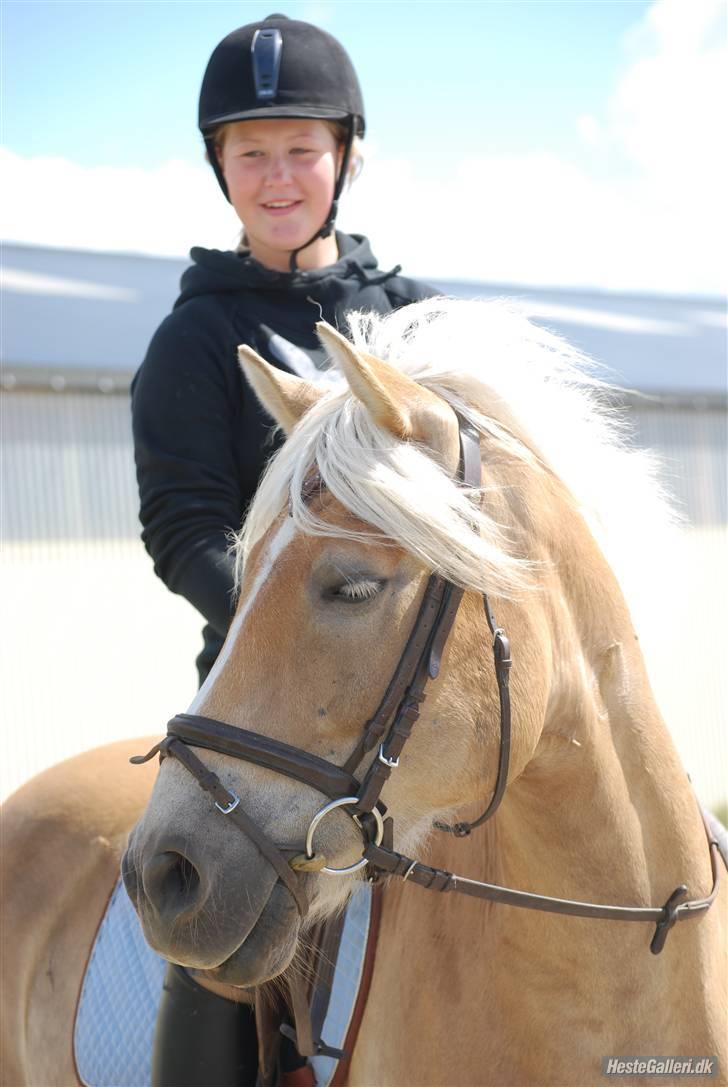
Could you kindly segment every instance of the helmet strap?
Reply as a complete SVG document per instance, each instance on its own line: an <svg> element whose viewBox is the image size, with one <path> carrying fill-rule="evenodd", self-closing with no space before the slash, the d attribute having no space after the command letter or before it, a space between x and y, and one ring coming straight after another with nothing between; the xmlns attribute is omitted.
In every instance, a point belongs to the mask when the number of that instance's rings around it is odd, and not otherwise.
<svg viewBox="0 0 728 1087"><path fill-rule="evenodd" d="M293 273L298 270L297 263L297 255L318 239L330 236L334 229L335 222L338 212L338 203L347 177L355 133L355 121L353 117L348 117L348 131L341 165L334 189L332 203L324 223L314 235L304 244L291 251L289 258L289 272Z"/></svg>

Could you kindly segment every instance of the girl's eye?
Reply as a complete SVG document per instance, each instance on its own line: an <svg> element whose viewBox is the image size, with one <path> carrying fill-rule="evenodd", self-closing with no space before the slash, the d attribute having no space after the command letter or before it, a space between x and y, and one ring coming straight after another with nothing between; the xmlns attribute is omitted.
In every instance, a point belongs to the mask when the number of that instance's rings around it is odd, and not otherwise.
<svg viewBox="0 0 728 1087"><path fill-rule="evenodd" d="M354 604L363 603L372 599L380 593L384 583L377 579L362 579L360 580L348 580L333 590L330 596L339 601Z"/></svg>
<svg viewBox="0 0 728 1087"><path fill-rule="evenodd" d="M297 147L291 148L291 153L295 155L305 155L314 153L314 148Z"/></svg>

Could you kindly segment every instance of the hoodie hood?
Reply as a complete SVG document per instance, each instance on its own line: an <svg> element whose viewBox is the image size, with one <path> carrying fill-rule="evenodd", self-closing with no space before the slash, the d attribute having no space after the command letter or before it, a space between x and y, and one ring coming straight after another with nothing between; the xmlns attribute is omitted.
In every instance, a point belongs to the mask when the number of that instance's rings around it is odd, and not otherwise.
<svg viewBox="0 0 728 1087"><path fill-rule="evenodd" d="M337 262L323 268L285 273L266 268L246 252L225 251L195 247L189 252L193 263L183 274L181 281L181 294L175 304L175 308L191 298L206 294L247 290L307 295L323 290L334 281L352 280L358 287L385 282L399 273L400 267L384 272L380 270L366 238L359 235L349 235L337 232L336 237L340 256Z"/></svg>

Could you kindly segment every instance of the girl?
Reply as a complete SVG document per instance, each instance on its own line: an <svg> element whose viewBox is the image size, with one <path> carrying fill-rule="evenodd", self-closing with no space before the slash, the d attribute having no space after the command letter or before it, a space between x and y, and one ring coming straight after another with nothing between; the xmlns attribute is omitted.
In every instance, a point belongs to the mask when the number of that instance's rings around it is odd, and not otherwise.
<svg viewBox="0 0 728 1087"><path fill-rule="evenodd" d="M336 40L316 27L277 15L232 32L214 50L203 79L198 120L217 181L244 224L242 246L236 253L194 248L174 309L157 330L133 385L133 424L144 542L165 585L188 599L205 617L204 648L197 662L201 683L219 652L231 618L233 573L227 545L230 529L238 530L266 462L277 445L270 435L271 423L244 382L237 361L237 344L246 343L273 364L308 378L321 377L325 359L313 327L322 318L344 332L348 310L372 310L382 314L435 292L378 266L365 237L333 232L338 200L346 181L357 165L356 139L365 133L363 103L357 78L348 56Z"/></svg>
<svg viewBox="0 0 728 1087"><path fill-rule="evenodd" d="M365 134L364 106L356 74L347 53L332 36L309 24L274 15L230 33L214 50L204 76L199 103L199 125L216 179L244 225L241 246L235 253L195 248L174 309L157 330L133 385L133 424L144 542L165 585L186 597L205 617L204 648L196 663L202 683L220 650L232 614L233 564L228 552L228 533L239 528L266 462L277 445L269 420L246 384L237 363L237 344L247 343L272 364L312 380L326 380L325 359L313 326L322 319L345 332L347 311L387 312L435 293L429 288L379 268L365 237L334 232L339 196L358 166L357 140ZM210 994L179 967L168 969L155 1042L154 1081L159 1087L212 1087L255 1082L255 1053L249 1009ZM288 1042L281 1056L282 1067L299 1065Z"/></svg>

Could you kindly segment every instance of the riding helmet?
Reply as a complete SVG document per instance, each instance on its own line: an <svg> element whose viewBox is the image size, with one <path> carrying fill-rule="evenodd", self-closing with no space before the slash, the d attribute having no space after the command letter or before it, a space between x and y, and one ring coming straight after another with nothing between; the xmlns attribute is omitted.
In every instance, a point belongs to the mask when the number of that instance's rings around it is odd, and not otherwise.
<svg viewBox="0 0 728 1087"><path fill-rule="evenodd" d="M220 124L248 119L295 117L343 121L347 126L349 134L346 159L355 135L364 136L365 124L362 94L356 74L348 54L334 37L311 24L274 14L259 22L244 26L227 35L214 50L205 71L200 95L198 124L206 143L209 159L225 196L229 199L226 183L217 162L212 134ZM345 160L338 180L334 204L341 193L347 164Z"/></svg>

